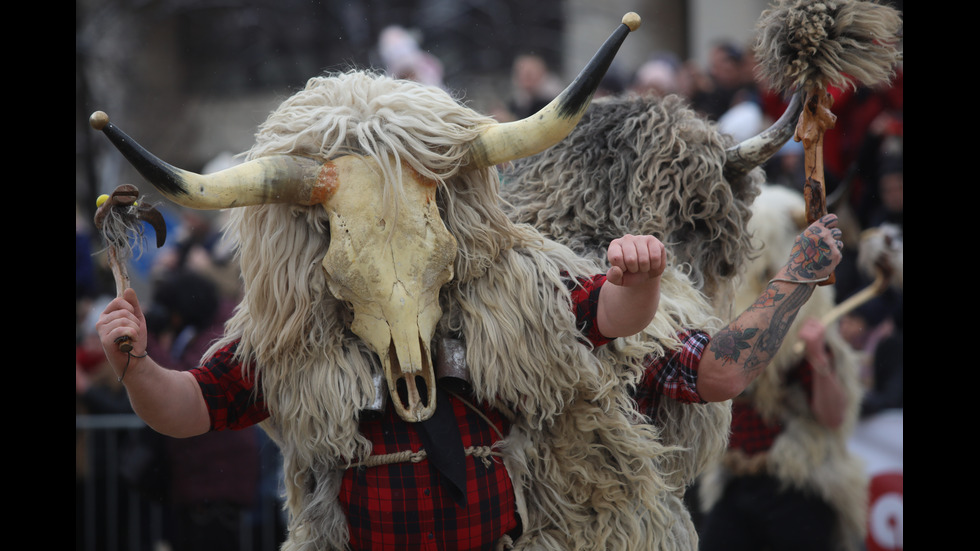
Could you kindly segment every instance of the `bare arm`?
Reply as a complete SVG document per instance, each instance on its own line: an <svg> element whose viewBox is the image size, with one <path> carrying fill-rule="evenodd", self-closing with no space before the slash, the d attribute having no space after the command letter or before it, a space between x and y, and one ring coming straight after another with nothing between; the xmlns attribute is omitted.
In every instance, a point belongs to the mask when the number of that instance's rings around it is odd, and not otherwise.
<svg viewBox="0 0 980 551"><path fill-rule="evenodd" d="M825 326L817 319L807 319L800 331L800 338L805 344L805 357L813 369L813 385L810 407L817 421L827 427L834 429L839 427L843 424L847 398L842 385L838 377L834 362L826 347L825 332Z"/></svg>
<svg viewBox="0 0 980 551"><path fill-rule="evenodd" d="M741 393L766 367L782 343L800 309L811 296L817 282L829 276L841 260L841 233L837 226L837 215L828 214L809 226L797 239L788 262L776 275L756 301L725 328L713 336L698 368L698 392L704 400L711 402L731 399Z"/></svg>
<svg viewBox="0 0 980 551"><path fill-rule="evenodd" d="M661 277L666 265L666 255L664 246L656 237L627 235L610 243L607 254L611 266L607 274L607 282L600 291L597 315L597 326L601 334L610 338L630 336L644 329L653 319L659 306Z"/></svg>
<svg viewBox="0 0 980 551"><path fill-rule="evenodd" d="M144 356L147 340L146 325L135 290L127 289L122 297L117 298L108 305L96 325L106 356L117 376L121 377L128 394L135 413L157 432L176 437L187 437L206 433L210 427L210 418L199 386L191 373L169 370L159 365L148 356ZM120 337L125 335L132 339L134 347L131 354L120 352L115 342Z"/></svg>

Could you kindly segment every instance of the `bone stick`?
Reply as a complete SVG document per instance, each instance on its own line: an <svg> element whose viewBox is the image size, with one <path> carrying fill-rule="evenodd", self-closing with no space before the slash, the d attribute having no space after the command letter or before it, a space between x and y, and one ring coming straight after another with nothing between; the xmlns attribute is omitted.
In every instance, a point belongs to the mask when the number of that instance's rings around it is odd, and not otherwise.
<svg viewBox="0 0 980 551"><path fill-rule="evenodd" d="M821 317L821 320L825 326L832 324L848 313L854 310L875 297L882 294L887 288L887 283L885 275L883 271L879 271L874 282L836 306Z"/></svg>
<svg viewBox="0 0 980 551"><path fill-rule="evenodd" d="M826 131L834 127L837 118L831 113L832 97L828 92L828 86L856 88L859 83L870 87L890 80L902 56L899 48L902 20L899 11L872 0L777 0L772 8L765 10L757 24L756 56L760 75L777 91L784 93L794 90L805 94L805 108L798 123L796 139L804 144L806 179L804 186L808 225L826 214L826 196L823 159L823 138ZM831 285L836 279L832 276L820 285Z"/></svg>
<svg viewBox="0 0 980 551"><path fill-rule="evenodd" d="M115 246L109 245L108 249L109 265L112 271L114 278L117 292L117 296L121 296L125 290L130 287L130 280L125 265L118 260L118 255ZM119 351L127 353L133 349L132 339L128 336L123 336L116 339Z"/></svg>
<svg viewBox="0 0 980 551"><path fill-rule="evenodd" d="M823 154L824 134L836 125L836 117L830 110L833 101L832 96L824 90L810 90L796 130L796 139L802 142L804 149L805 180L803 189L805 202L807 225L811 224L827 214L827 209ZM829 278L818 285L831 285L836 281L835 274L831 273Z"/></svg>
<svg viewBox="0 0 980 551"><path fill-rule="evenodd" d="M107 253L110 267L114 277L117 296L122 296L124 290L130 287L130 280L126 266L119 259L116 247L113 245L109 245Z"/></svg>
<svg viewBox="0 0 980 551"><path fill-rule="evenodd" d="M107 246L108 263L114 278L117 297L122 296L125 290L130 287L130 280L125 263L120 260L120 252L117 242L127 234L125 219L113 209L123 209L135 201L135 196L132 191L119 186L111 195L100 196L97 203L98 207L95 217L95 226L102 234ZM133 348L130 336L123 336L116 339L117 346L121 352L129 353Z"/></svg>
<svg viewBox="0 0 980 551"><path fill-rule="evenodd" d="M147 221L156 231L158 247L162 246L166 238L166 227L162 216L153 206L140 206L136 201L140 193L135 186L125 184L117 187L111 195L100 196L97 202L97 209L94 219L95 227L102 235L107 245L108 262L114 278L117 296L122 296L125 290L130 287L130 280L126 264L122 256L130 257L132 250L128 240L131 234L141 235L140 221ZM121 352L130 352L133 347L130 337L124 336L116 340Z"/></svg>
<svg viewBox="0 0 980 551"><path fill-rule="evenodd" d="M878 270L875 280L869 285L825 313L820 319L822 324L826 327L836 322L842 317L856 309L870 300L882 294L888 287L888 278L886 274L887 270L882 268ZM801 341L797 341L794 346L793 351L797 354L803 354L806 345Z"/></svg>

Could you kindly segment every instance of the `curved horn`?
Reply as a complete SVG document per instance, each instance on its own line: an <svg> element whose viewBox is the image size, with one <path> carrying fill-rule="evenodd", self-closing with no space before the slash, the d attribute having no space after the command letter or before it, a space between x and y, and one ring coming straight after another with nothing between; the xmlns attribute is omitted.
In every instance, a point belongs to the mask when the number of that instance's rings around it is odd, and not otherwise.
<svg viewBox="0 0 980 551"><path fill-rule="evenodd" d="M569 134L582 117L608 68L627 35L639 27L640 19L638 14L631 12L623 17L621 25L614 31L572 83L556 98L538 112L522 120L490 126L470 146L470 168L483 168L536 154L556 144Z"/></svg>
<svg viewBox="0 0 980 551"><path fill-rule="evenodd" d="M781 117L770 127L758 135L729 148L726 152L726 161L724 172L727 181L731 181L745 174L764 163L776 153L794 134L796 125L803 108L802 95L798 92L791 97L789 104Z"/></svg>
<svg viewBox="0 0 980 551"><path fill-rule="evenodd" d="M331 163L323 164L305 157L282 155L261 158L210 175L202 175L176 168L156 157L111 123L105 112L97 111L90 116L90 125L97 130L101 130L142 176L173 202L189 208L208 210L272 203L291 203L309 205L325 202L336 189L337 181Z"/></svg>

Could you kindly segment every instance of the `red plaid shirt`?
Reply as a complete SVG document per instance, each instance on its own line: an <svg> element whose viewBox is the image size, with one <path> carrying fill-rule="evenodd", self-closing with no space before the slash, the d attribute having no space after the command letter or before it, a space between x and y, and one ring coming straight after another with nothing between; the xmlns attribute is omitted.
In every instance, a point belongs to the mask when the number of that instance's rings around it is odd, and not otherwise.
<svg viewBox="0 0 980 551"><path fill-rule="evenodd" d="M408 461L379 466L350 468L345 471L340 488L339 501L347 517L352 548L379 550L430 549L492 549L492 544L509 532L515 538L520 532L520 524L516 514L515 495L509 475L497 456L484 457L466 455L466 507L460 507L447 490L440 473L425 460L416 463ZM375 419L360 421L361 433L373 442L373 455L422 450L423 446L417 433L396 415L391 407ZM497 432L472 409L454 396L449 400L458 421L464 447L491 447L499 438ZM503 435L509 430L509 424L497 411L482 403L479 408ZM448 407L443 402L437 407Z"/></svg>
<svg viewBox="0 0 980 551"><path fill-rule="evenodd" d="M668 397L683 403L705 403L697 392L697 369L704 351L711 338L705 332L697 330L679 331L678 340L684 344L679 350L673 351L662 357L652 357L648 359L645 373L635 393L638 409L651 418L656 418L662 398Z"/></svg>
<svg viewBox="0 0 980 551"><path fill-rule="evenodd" d="M426 460L369 467L353 467L344 472L338 500L347 516L352 549L488 549L505 534L520 534L520 522L516 514L514 489L507 471L496 457L485 458L467 455L467 507L460 507L442 486L439 473ZM192 371L200 385L211 416L212 430L240 429L266 419L269 415L259 389L252 380L244 377L243 367L234 357L238 343L233 343L206 361L202 367ZM701 348L693 346L684 353L651 362L646 382L651 388L640 388L640 402L647 408L655 408L659 401L655 393L662 391L681 397L695 396L696 365ZM417 452L423 448L417 432L389 408L379 417L362 416L360 431L372 442L374 455L408 451ZM497 430L455 396L449 400L457 419L464 447L489 447L509 431L509 422L488 404L475 404ZM595 323L599 291L605 280L604 274L578 282L569 281L574 311L585 340L597 347L612 340L600 335ZM674 381L677 376L690 378L686 381Z"/></svg>
<svg viewBox="0 0 980 551"><path fill-rule="evenodd" d="M739 450L748 455L752 455L767 451L771 448L776 439L784 430L783 424L778 420L767 421L755 409L749 400L735 399L733 403L732 414L732 429L729 444L729 450ZM813 371L809 363L802 360L795 369L786 375L786 385L801 385L809 401L812 394Z"/></svg>

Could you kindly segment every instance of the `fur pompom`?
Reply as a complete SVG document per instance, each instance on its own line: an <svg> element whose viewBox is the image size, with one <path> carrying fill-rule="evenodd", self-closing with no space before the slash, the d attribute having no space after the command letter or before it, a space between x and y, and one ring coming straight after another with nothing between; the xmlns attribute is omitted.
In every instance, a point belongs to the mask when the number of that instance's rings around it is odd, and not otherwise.
<svg viewBox="0 0 980 551"><path fill-rule="evenodd" d="M760 75L775 89L783 93L797 88L822 89L828 85L853 88L860 84L871 86L888 81L893 76L895 65L901 61L900 43L902 22L900 13L892 8L873 1L833 0L779 0L776 6L763 13L757 25L758 36L756 46Z"/></svg>

